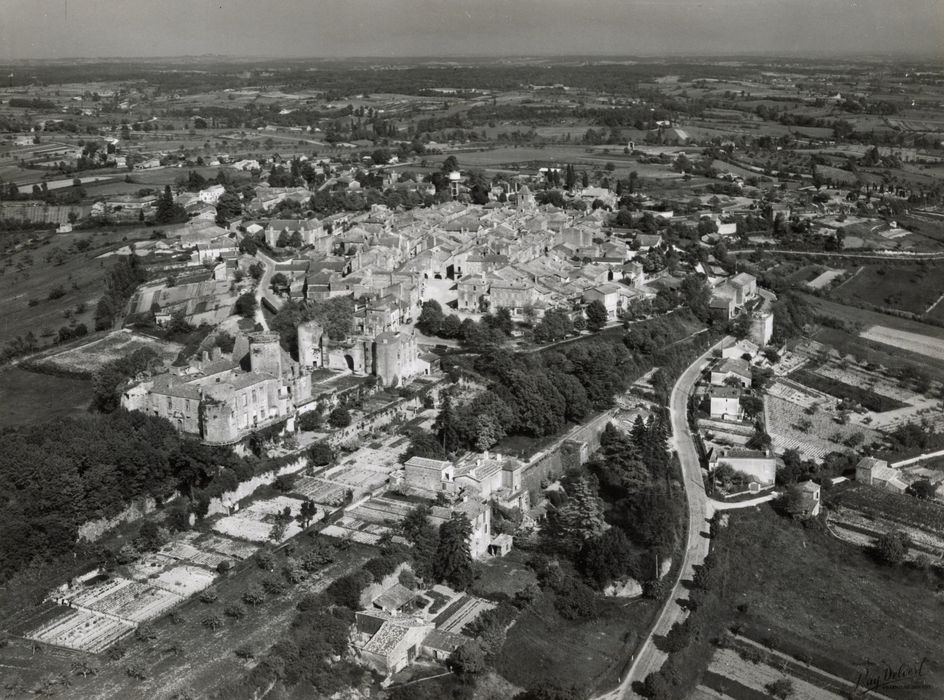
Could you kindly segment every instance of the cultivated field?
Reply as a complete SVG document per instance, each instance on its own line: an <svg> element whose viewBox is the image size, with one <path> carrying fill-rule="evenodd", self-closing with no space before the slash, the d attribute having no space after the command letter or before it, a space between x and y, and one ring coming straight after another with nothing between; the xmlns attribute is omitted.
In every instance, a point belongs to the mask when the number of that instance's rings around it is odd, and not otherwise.
<svg viewBox="0 0 944 700"><path fill-rule="evenodd" d="M907 351L927 356L935 359L944 361L944 340L923 335L890 328L883 326L872 326L859 334L864 338Z"/></svg>
<svg viewBox="0 0 944 700"><path fill-rule="evenodd" d="M103 253L121 246L123 240L139 240L150 235L147 229L110 230L74 232L65 234L36 234L14 252L5 255L0 270L0 346L32 331L40 345L48 344L61 327L83 322L91 331L94 327L94 310L103 289L103 281L113 262L107 258L95 259ZM78 250L87 247L83 253Z"/></svg>
<svg viewBox="0 0 944 700"><path fill-rule="evenodd" d="M843 679L846 686L854 684L859 673L888 665L894 667L927 657L920 683L928 685L892 697L937 699L944 684L944 631L927 607L933 605L936 581L919 571L881 567L863 550L838 540L822 527L808 527L778 515L768 506L732 512L727 528L722 528L711 548L717 555L716 587L709 592L710 601L699 606L705 640L712 640L736 623L742 635L766 648L778 650L795 660L804 659L799 667L818 670ZM709 641L691 646L685 657L691 668L706 668L716 649ZM823 680L804 675L805 680L822 688L828 685ZM731 691L732 697L759 698L759 693L741 694ZM773 666L780 669L785 659L778 658ZM738 682L753 685L749 678L741 677ZM703 669L699 675L704 684L707 674ZM791 676L800 671L790 668Z"/></svg>
<svg viewBox="0 0 944 700"><path fill-rule="evenodd" d="M879 307L898 310L923 315L944 293L944 276L937 265L918 265L908 267L864 266L855 277L831 294L837 301L849 301L864 302Z"/></svg>
<svg viewBox="0 0 944 700"><path fill-rule="evenodd" d="M118 330L110 333L104 337L65 351L46 356L43 360L44 364L75 373L93 373L112 360L127 356L139 349L150 348L167 362L173 361L183 347L178 344L159 340L125 330Z"/></svg>

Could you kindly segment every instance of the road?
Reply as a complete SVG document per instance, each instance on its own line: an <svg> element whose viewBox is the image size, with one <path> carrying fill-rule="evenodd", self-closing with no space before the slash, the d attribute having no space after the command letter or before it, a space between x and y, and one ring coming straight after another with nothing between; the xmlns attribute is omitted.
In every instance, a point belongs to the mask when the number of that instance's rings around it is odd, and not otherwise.
<svg viewBox="0 0 944 700"><path fill-rule="evenodd" d="M676 622L683 619L688 614L678 603L678 599L687 599L688 593L681 581L693 579L695 566L700 565L708 554L707 521L713 515L713 507L705 492L700 461L688 423L687 411L689 395L716 350L733 343L735 339L729 336L713 346L690 365L676 382L671 393L669 409L673 435L672 442L680 461L689 514L688 533L681 567L669 597L648 637L637 651L633 662L619 687L600 697L606 700L636 697L631 685L635 681L643 681L651 673L658 670L667 658L666 654L655 647L653 640L655 636L664 636Z"/></svg>
<svg viewBox="0 0 944 700"><path fill-rule="evenodd" d="M260 324L264 330L269 330L268 323L263 313L262 309L263 299L267 301L270 308L276 310L280 309L283 304L283 300L273 293L270 287L271 279L275 272L276 261L259 250L254 257L263 265L263 273L254 292L257 300L257 308L255 316L255 320Z"/></svg>
<svg viewBox="0 0 944 700"><path fill-rule="evenodd" d="M944 259L944 252L917 252L889 250L883 253L879 251L865 252L857 252L853 250L846 250L838 252L791 250L772 248L753 247L728 250L729 255L742 255L754 253L759 251L765 253L814 257L852 258L857 259L878 260L927 261Z"/></svg>

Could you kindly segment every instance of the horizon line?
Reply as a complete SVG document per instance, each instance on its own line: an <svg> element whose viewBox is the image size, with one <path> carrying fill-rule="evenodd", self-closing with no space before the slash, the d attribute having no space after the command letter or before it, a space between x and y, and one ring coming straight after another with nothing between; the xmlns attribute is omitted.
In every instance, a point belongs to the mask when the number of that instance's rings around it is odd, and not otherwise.
<svg viewBox="0 0 944 700"><path fill-rule="evenodd" d="M732 59L782 59L806 61L867 59L872 60L904 59L921 60L944 60L944 49L938 52L929 51L861 52L833 52L813 53L806 51L793 53L785 52L673 52L637 54L589 53L552 54L530 53L471 53L396 55L281 55L216 53L153 55L149 56L117 55L36 57L6 58L0 59L0 63L37 62L49 63L75 61L112 61L121 60L142 62L189 59L219 59L249 61L309 61L332 62L359 61L423 61L460 62L464 60L505 60L509 59L572 60L578 59L593 60L620 60L711 59L715 60Z"/></svg>

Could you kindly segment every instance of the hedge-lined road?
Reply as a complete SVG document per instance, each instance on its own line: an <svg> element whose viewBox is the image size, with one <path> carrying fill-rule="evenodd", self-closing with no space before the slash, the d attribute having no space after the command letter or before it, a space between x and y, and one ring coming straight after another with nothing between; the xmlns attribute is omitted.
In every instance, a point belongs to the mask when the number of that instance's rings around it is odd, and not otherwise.
<svg viewBox="0 0 944 700"><path fill-rule="evenodd" d="M637 652L633 662L619 687L602 696L600 700L613 700L636 697L631 685L636 681L643 682L649 674L658 670L668 656L654 646L654 636L664 636L676 622L683 620L687 613L678 603L678 599L687 599L688 593L681 581L693 579L695 566L702 564L709 551L709 545L707 521L711 518L714 509L705 492L700 462L688 421L688 399L703 370L707 367L714 352L733 343L735 338L728 336L713 346L688 367L675 384L670 397L670 415L674 447L680 461L689 514L688 535L681 568L670 595L649 635Z"/></svg>

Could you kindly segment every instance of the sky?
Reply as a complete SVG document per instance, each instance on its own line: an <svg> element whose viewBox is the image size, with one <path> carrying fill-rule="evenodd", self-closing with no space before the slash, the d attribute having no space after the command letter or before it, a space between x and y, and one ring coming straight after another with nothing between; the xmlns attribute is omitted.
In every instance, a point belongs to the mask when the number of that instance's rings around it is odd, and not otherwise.
<svg viewBox="0 0 944 700"><path fill-rule="evenodd" d="M409 57L548 55L603 55L620 56L777 54L782 55L838 55L923 54L944 55L944 0L0 0L0 60L82 57L155 57L211 54L268 57Z"/></svg>

